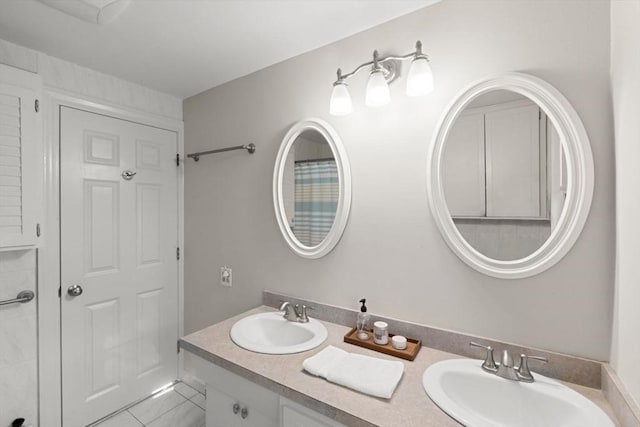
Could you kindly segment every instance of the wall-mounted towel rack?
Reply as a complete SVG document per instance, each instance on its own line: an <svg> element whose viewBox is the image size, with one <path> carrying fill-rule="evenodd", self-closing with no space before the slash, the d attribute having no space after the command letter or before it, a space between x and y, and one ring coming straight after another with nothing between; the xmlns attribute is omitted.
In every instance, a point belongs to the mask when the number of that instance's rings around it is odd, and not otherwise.
<svg viewBox="0 0 640 427"><path fill-rule="evenodd" d="M223 152L236 150L243 149L247 150L251 154L255 153L256 148L255 144L251 143L247 145L242 145L231 147L206 151L189 154L187 156L188 158L192 158L196 161L199 161L200 156L205 155L218 153Z"/></svg>
<svg viewBox="0 0 640 427"><path fill-rule="evenodd" d="M17 303L25 303L31 301L34 297L35 296L34 292L29 290L24 290L26 291L21 291L17 296L16 298L2 301L0 301L0 306L12 304Z"/></svg>

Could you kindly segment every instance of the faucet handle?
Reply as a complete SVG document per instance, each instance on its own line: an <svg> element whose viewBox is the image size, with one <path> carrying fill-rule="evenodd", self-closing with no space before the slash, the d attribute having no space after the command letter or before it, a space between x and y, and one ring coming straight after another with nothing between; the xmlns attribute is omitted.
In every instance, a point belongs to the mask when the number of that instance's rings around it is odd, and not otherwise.
<svg viewBox="0 0 640 427"><path fill-rule="evenodd" d="M309 322L309 319L307 314L307 310L313 310L313 307L309 307L303 304L301 307L300 318L300 322L307 323L305 322Z"/></svg>
<svg viewBox="0 0 640 427"><path fill-rule="evenodd" d="M516 372L519 380L525 382L533 382L534 380L533 376L530 371L528 365L528 360L530 359L540 361L544 363L548 363L548 358L539 356L529 356L525 354L520 354L520 365L516 368Z"/></svg>
<svg viewBox="0 0 640 427"><path fill-rule="evenodd" d="M482 365L482 369L488 370L494 372L498 369L494 359L494 355L493 351L494 349L490 346L485 346L474 342L470 342L470 346L481 348L486 350L486 354L485 359Z"/></svg>

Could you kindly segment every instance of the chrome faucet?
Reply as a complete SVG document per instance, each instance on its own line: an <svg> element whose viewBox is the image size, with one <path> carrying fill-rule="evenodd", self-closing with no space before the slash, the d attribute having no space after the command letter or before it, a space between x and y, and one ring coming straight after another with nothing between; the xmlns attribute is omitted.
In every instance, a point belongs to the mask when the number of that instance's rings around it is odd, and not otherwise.
<svg viewBox="0 0 640 427"><path fill-rule="evenodd" d="M500 364L498 366L495 374L503 378L511 380L518 381L519 380L514 364L513 359L507 350L503 350Z"/></svg>
<svg viewBox="0 0 640 427"><path fill-rule="evenodd" d="M281 303L279 310L284 312L283 316L286 320L294 322L303 323L309 322L309 319L307 315L307 310L312 308L304 305L301 306L297 304L293 305L288 301L285 301Z"/></svg>
<svg viewBox="0 0 640 427"><path fill-rule="evenodd" d="M548 362L548 358L537 356L529 356L525 354L520 354L520 364L515 368L513 359L507 350L503 350L500 363L496 364L494 360L493 349L491 346L485 346L471 341L470 346L482 348L487 351L484 361L481 366L483 370L509 380L531 383L534 382L534 378L528 366L528 360L535 360L544 362Z"/></svg>

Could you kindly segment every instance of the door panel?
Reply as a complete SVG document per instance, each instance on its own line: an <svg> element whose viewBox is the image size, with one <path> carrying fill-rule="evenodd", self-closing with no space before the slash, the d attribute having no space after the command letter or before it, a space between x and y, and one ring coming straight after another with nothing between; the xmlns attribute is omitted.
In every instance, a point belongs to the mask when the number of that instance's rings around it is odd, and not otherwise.
<svg viewBox="0 0 640 427"><path fill-rule="evenodd" d="M63 417L66 426L85 425L146 395L176 378L177 374L178 303L177 248L177 169L174 161L177 148L177 133L88 112L61 107L61 242ZM84 291L75 297L66 293L70 285L80 285ZM133 174L129 180L123 175L126 170Z"/></svg>
<svg viewBox="0 0 640 427"><path fill-rule="evenodd" d="M85 367L88 380L86 394L89 401L94 399L120 386L120 374L119 365L112 362L118 359L117 351L120 346L120 337L118 325L119 315L119 300L115 299L94 304L87 305L85 313L87 326L86 331L87 335L85 355Z"/></svg>
<svg viewBox="0 0 640 427"><path fill-rule="evenodd" d="M138 266L147 265L161 262L160 253L161 255L159 235L160 237L161 199L161 187L154 185L143 185L137 184L137 210L138 216L137 237L138 249L137 254Z"/></svg>
<svg viewBox="0 0 640 427"><path fill-rule="evenodd" d="M161 304L162 294L162 290L158 289L143 293L137 296L137 325L138 329L137 346L137 374L138 378L148 374L161 367L161 363L162 359L159 350L161 346L161 335L162 331L160 330L162 310Z"/></svg>
<svg viewBox="0 0 640 427"><path fill-rule="evenodd" d="M86 180L84 184L84 210L85 274L104 272L110 270L114 271L118 269L119 251L119 231L120 227L119 206L119 186L117 182Z"/></svg>

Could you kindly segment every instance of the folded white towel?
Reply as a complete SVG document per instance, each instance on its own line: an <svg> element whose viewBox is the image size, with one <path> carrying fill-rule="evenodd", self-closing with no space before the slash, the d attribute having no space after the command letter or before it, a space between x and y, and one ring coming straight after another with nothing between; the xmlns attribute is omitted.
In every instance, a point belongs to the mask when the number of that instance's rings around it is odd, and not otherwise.
<svg viewBox="0 0 640 427"><path fill-rule="evenodd" d="M390 361L362 355L349 353L332 346L329 346L314 356L305 360L303 364L303 368L314 375L323 377L330 381L366 394L387 399L391 397L404 372L404 364L399 361Z"/></svg>
<svg viewBox="0 0 640 427"><path fill-rule="evenodd" d="M303 368L313 375L326 378L328 374L334 367L342 362L342 361L349 353L333 346L329 346L315 355L303 361Z"/></svg>

